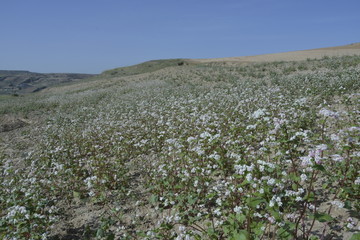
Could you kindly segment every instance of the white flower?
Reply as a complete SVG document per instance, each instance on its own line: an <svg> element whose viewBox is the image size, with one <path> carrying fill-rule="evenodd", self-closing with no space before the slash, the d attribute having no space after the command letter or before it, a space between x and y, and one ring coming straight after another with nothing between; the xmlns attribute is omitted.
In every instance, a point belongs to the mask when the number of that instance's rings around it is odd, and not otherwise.
<svg viewBox="0 0 360 240"><path fill-rule="evenodd" d="M182 225L179 226L179 231L182 232L184 232L186 229L186 227Z"/></svg>
<svg viewBox="0 0 360 240"><path fill-rule="evenodd" d="M192 240L193 238L187 234L185 236L185 240Z"/></svg>
<svg viewBox="0 0 360 240"><path fill-rule="evenodd" d="M223 220L215 220L214 225L215 227L219 226L223 224Z"/></svg>
<svg viewBox="0 0 360 240"><path fill-rule="evenodd" d="M356 131L360 131L360 127L357 127L353 126L347 129L351 132Z"/></svg>
<svg viewBox="0 0 360 240"><path fill-rule="evenodd" d="M247 171L252 171L254 168L254 164L249 165L251 166L246 166Z"/></svg>
<svg viewBox="0 0 360 240"><path fill-rule="evenodd" d="M275 184L275 179L272 178L268 180L267 183L270 187L271 186Z"/></svg>
<svg viewBox="0 0 360 240"><path fill-rule="evenodd" d="M255 211L254 216L261 218L262 218L262 215L260 213L256 212Z"/></svg>
<svg viewBox="0 0 360 240"><path fill-rule="evenodd" d="M354 225L351 223L349 223L345 226L350 229L354 228Z"/></svg>
<svg viewBox="0 0 360 240"><path fill-rule="evenodd" d="M354 151L352 155L350 156L355 157L360 157L360 151Z"/></svg>
<svg viewBox="0 0 360 240"><path fill-rule="evenodd" d="M331 155L332 160L336 162L341 162L345 159L343 157L338 154L333 154L335 155Z"/></svg>
<svg viewBox="0 0 360 240"><path fill-rule="evenodd" d="M200 137L203 138L210 138L212 135L211 134L207 132L204 132L200 134Z"/></svg>
<svg viewBox="0 0 360 240"><path fill-rule="evenodd" d="M326 150L328 148L326 144L321 144L317 146L316 145L316 149L322 151Z"/></svg>
<svg viewBox="0 0 360 240"><path fill-rule="evenodd" d="M253 125L249 125L245 128L248 130L251 130L256 128L258 126L255 124Z"/></svg>
<svg viewBox="0 0 360 240"><path fill-rule="evenodd" d="M244 174L244 173L246 170L246 166L242 165L234 165L235 171L236 173L240 175Z"/></svg>
<svg viewBox="0 0 360 240"><path fill-rule="evenodd" d="M344 203L343 202L338 200L335 200L330 203L334 205L335 205L340 208L343 208L344 207Z"/></svg>
<svg viewBox="0 0 360 240"><path fill-rule="evenodd" d="M198 185L198 180L195 180L194 183L194 187L197 187Z"/></svg>
<svg viewBox="0 0 360 240"><path fill-rule="evenodd" d="M328 110L324 108L320 110L319 113L321 115L325 117L338 117L339 114L335 112Z"/></svg>
<svg viewBox="0 0 360 240"><path fill-rule="evenodd" d="M300 177L302 182L306 181L307 179L307 175L305 174L301 174L301 176Z"/></svg>
<svg viewBox="0 0 360 240"><path fill-rule="evenodd" d="M266 114L265 110L266 112L266 109L259 109L253 113L252 116L252 117L256 119L261 117L265 115Z"/></svg>
<svg viewBox="0 0 360 240"><path fill-rule="evenodd" d="M300 157L301 162L302 160L301 165L305 167L311 165L312 165L312 161L310 160L313 159L309 156L304 156Z"/></svg>
<svg viewBox="0 0 360 240"><path fill-rule="evenodd" d="M315 209L315 205L311 204L309 204L308 207L310 210L314 210Z"/></svg>
<svg viewBox="0 0 360 240"><path fill-rule="evenodd" d="M360 185L360 177L357 177L357 178L354 182L355 185Z"/></svg>
<svg viewBox="0 0 360 240"><path fill-rule="evenodd" d="M221 157L221 156L216 153L209 155L209 159L210 158L214 159L218 161Z"/></svg>
<svg viewBox="0 0 360 240"><path fill-rule="evenodd" d="M242 211L242 207L238 206L237 206L233 209L235 213L241 213Z"/></svg>
<svg viewBox="0 0 360 240"><path fill-rule="evenodd" d="M218 216L221 216L221 212L219 208L218 208L214 210L214 214Z"/></svg>
<svg viewBox="0 0 360 240"><path fill-rule="evenodd" d="M303 105L307 102L307 98L305 96L304 98L296 99L295 102L296 103L299 105Z"/></svg>
<svg viewBox="0 0 360 240"><path fill-rule="evenodd" d="M272 216L271 216L267 218L270 223L274 224L276 221L274 217Z"/></svg>
<svg viewBox="0 0 360 240"><path fill-rule="evenodd" d="M338 141L340 139L338 135L334 134L331 134L330 137L332 141Z"/></svg>
<svg viewBox="0 0 360 240"><path fill-rule="evenodd" d="M182 219L181 218L177 213L174 218L175 223L176 222L178 222Z"/></svg>
<svg viewBox="0 0 360 240"><path fill-rule="evenodd" d="M249 181L253 180L252 179L252 174L250 173L249 172L246 176L246 180Z"/></svg>

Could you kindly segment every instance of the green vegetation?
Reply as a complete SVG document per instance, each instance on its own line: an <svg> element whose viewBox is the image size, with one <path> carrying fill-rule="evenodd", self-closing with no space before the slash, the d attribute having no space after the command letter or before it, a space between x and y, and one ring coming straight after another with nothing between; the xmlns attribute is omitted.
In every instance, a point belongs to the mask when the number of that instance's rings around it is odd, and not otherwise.
<svg viewBox="0 0 360 240"><path fill-rule="evenodd" d="M42 93L0 99L0 113L42 117L36 128L27 127L26 135L33 143L22 163L14 161L5 151L0 156L0 239L56 239L70 237L81 239L290 239L358 238L360 224L360 131L359 120L360 98L360 57L353 56L298 62L281 62L247 65L215 63L190 65L185 67L174 67L159 71L154 70L177 65L179 60L155 62L146 74L132 75L145 72L146 64L125 70L126 74L132 76L119 81L118 73L104 72L104 79L96 78L83 82L51 89ZM65 225L67 232L60 231Z"/></svg>
<svg viewBox="0 0 360 240"><path fill-rule="evenodd" d="M145 73L152 72L169 67L181 66L194 64L191 60L183 59L168 59L164 60L154 60L131 66L126 67L122 67L109 70L103 72L103 75L120 76L128 76L140 74Z"/></svg>

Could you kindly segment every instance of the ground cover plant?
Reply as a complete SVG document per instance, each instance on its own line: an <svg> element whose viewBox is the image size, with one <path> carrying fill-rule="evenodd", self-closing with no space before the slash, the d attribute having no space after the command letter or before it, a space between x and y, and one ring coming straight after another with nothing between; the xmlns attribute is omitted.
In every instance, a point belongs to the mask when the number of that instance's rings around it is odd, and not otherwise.
<svg viewBox="0 0 360 240"><path fill-rule="evenodd" d="M26 144L12 146L15 153L8 152L9 145L3 144L0 162L1 185L0 192L0 238L5 239L359 239L360 223L360 125L360 56L351 56L299 62L281 62L245 65L230 63L215 63L173 66L149 73L124 77L107 75L94 80L48 90L36 95L1 99L0 112L4 115L15 115L38 120L37 124L18 129L19 139L30 139ZM26 152L14 160L19 151ZM4 140L10 133L1 133Z"/></svg>

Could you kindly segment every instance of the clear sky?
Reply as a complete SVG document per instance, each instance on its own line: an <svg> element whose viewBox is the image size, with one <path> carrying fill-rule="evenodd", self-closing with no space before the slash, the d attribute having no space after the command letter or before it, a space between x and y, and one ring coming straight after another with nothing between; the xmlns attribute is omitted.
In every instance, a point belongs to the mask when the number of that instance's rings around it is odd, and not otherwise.
<svg viewBox="0 0 360 240"><path fill-rule="evenodd" d="M334 46L360 42L360 0L0 0L0 70L27 70L37 72L64 72L99 73L107 69L134 64L154 59L175 58L209 58L253 55Z"/></svg>

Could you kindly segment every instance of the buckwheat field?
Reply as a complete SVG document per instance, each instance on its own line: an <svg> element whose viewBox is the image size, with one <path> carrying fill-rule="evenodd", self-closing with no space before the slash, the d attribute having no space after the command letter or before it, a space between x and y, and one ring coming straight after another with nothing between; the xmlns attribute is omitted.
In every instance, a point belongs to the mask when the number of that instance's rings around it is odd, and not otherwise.
<svg viewBox="0 0 360 240"><path fill-rule="evenodd" d="M0 239L191 239L360 239L360 56L349 56L292 62L280 62L247 64L223 63L181 64L151 72L126 76L104 74L89 80L50 88L38 93L21 96L0 97L0 112L3 119L19 119L26 124L20 128L0 133Z"/></svg>

